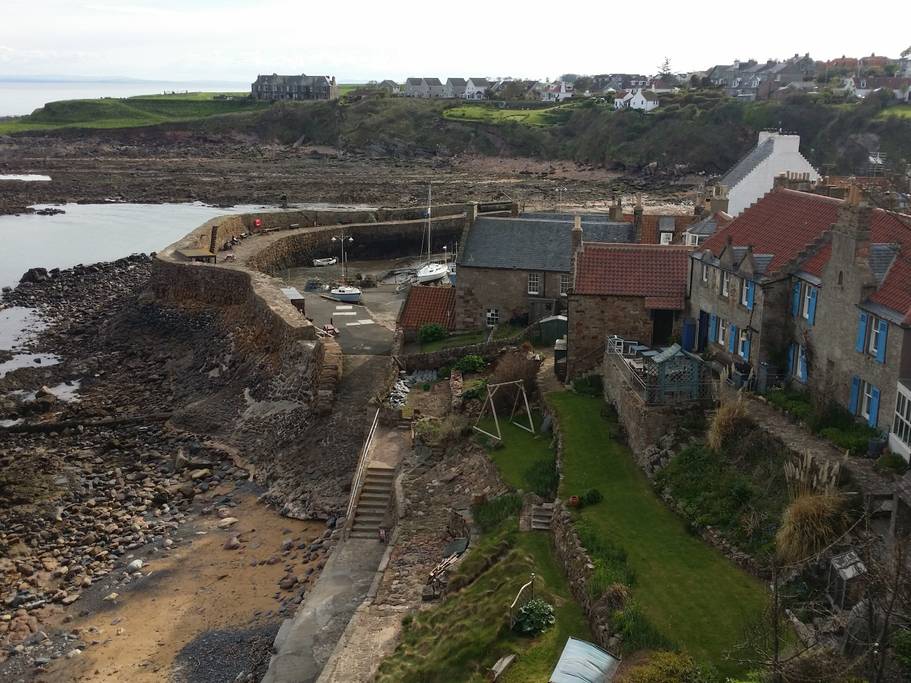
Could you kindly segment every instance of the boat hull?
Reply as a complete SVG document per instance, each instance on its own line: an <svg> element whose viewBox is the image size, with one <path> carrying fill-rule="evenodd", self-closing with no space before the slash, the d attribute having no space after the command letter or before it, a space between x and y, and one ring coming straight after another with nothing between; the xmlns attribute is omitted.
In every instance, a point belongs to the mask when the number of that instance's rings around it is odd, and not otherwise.
<svg viewBox="0 0 911 683"><path fill-rule="evenodd" d="M354 291L333 289L334 290L330 290L330 295L339 301L347 303L360 303L362 292L355 289Z"/></svg>

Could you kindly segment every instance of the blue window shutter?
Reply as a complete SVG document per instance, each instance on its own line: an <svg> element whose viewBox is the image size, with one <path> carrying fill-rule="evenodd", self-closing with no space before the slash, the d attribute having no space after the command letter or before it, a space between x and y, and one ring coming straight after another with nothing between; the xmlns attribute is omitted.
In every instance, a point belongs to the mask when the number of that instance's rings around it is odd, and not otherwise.
<svg viewBox="0 0 911 683"><path fill-rule="evenodd" d="M860 385L860 379L857 375L852 378L849 405L849 411L855 415L858 413L858 405Z"/></svg>
<svg viewBox="0 0 911 683"><path fill-rule="evenodd" d="M868 319L867 313L861 312L860 314L857 331L855 349L858 352L864 352L866 340L866 331Z"/></svg>
<svg viewBox="0 0 911 683"><path fill-rule="evenodd" d="M808 315L808 321L810 325L815 325L815 316L818 292L817 287L812 287L810 291L810 297Z"/></svg>
<svg viewBox="0 0 911 683"><path fill-rule="evenodd" d="M755 283L751 281L747 281L747 309L752 310L754 306Z"/></svg>
<svg viewBox="0 0 911 683"><path fill-rule="evenodd" d="M793 373L794 365L794 358L796 345L793 343L791 343L788 348L787 359L787 373L789 376Z"/></svg>
<svg viewBox="0 0 911 683"><path fill-rule="evenodd" d="M749 360L750 355L751 338L749 334L746 338L743 351L743 356L744 360Z"/></svg>
<svg viewBox="0 0 911 683"><path fill-rule="evenodd" d="M878 416L880 396L880 390L876 387L872 387L868 424L872 427L876 427L878 423Z"/></svg>
<svg viewBox="0 0 911 683"><path fill-rule="evenodd" d="M799 356L799 378L801 382L806 382L808 378L807 358L805 348L801 346L798 348Z"/></svg>
<svg viewBox="0 0 911 683"><path fill-rule="evenodd" d="M878 322L879 328L878 344L876 351L876 360L880 363L885 363L886 344L887 340L888 324L886 320L881 320Z"/></svg>
<svg viewBox="0 0 911 683"><path fill-rule="evenodd" d="M714 314L710 314L709 319L709 326L708 335L709 341L714 343L717 338L717 316Z"/></svg>
<svg viewBox="0 0 911 683"><path fill-rule="evenodd" d="M737 341L737 328L734 324L730 324L729 327L728 352L732 354L735 352Z"/></svg>
<svg viewBox="0 0 911 683"><path fill-rule="evenodd" d="M791 313L792 317L798 317L800 308L800 293L801 285L799 281L794 283L792 290Z"/></svg>

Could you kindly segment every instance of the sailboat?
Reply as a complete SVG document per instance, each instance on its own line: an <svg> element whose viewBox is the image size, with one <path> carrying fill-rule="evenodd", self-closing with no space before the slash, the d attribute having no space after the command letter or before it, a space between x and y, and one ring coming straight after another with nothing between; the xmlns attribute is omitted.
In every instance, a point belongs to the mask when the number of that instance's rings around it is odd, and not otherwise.
<svg viewBox="0 0 911 683"><path fill-rule="evenodd" d="M417 283L423 283L435 281L441 279L448 274L447 265L431 262L431 223L432 189L428 186L427 230L427 231L427 262L417 270L416 279Z"/></svg>

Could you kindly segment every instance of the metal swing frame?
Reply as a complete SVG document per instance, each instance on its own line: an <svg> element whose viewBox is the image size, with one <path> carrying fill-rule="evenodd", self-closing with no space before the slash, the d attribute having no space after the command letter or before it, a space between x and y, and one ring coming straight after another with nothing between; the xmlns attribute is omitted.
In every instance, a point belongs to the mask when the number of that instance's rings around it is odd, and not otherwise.
<svg viewBox="0 0 911 683"><path fill-rule="evenodd" d="M508 419L513 424L531 434L535 433L533 418L523 380L512 381L492 384L487 384L487 395L473 429L497 441L502 441L502 432L500 426L495 404L493 398L499 389L506 386L518 386L512 408ZM493 434L477 426L485 415L488 406L493 417L497 433ZM528 421L528 426L520 423L514 419L520 396L523 400Z"/></svg>

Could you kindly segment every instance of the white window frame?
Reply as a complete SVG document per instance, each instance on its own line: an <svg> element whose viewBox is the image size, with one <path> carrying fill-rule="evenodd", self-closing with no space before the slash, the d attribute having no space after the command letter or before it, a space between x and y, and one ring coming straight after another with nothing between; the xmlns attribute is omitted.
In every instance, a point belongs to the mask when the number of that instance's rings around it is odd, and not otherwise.
<svg viewBox="0 0 911 683"><path fill-rule="evenodd" d="M860 414L864 419L869 421L874 387L871 383L861 380L861 391Z"/></svg>
<svg viewBox="0 0 911 683"><path fill-rule="evenodd" d="M747 296L748 289L747 285L749 283L746 279L742 278L740 281L740 302L744 307L748 306L748 294Z"/></svg>
<svg viewBox="0 0 911 683"><path fill-rule="evenodd" d="M737 353L741 358L746 359L747 357L745 353L745 345L747 344L749 337L747 329L741 329L737 332L739 336L737 346Z"/></svg>
<svg viewBox="0 0 911 683"><path fill-rule="evenodd" d="M703 262L702 267L702 282L707 284L709 280L709 266Z"/></svg>
<svg viewBox="0 0 911 683"><path fill-rule="evenodd" d="M487 327L495 327L499 322L499 313L498 309L494 308L487 308L486 311L486 315L485 319Z"/></svg>
<svg viewBox="0 0 911 683"><path fill-rule="evenodd" d="M541 291L541 274L537 272L529 272L527 275L527 293L530 295L540 295Z"/></svg>
<svg viewBox="0 0 911 683"><path fill-rule="evenodd" d="M671 245L673 238L674 234L670 232L660 232L660 245Z"/></svg>
<svg viewBox="0 0 911 683"><path fill-rule="evenodd" d="M807 283L801 283L803 291L802 317L808 321L810 318L811 291L813 290L813 286Z"/></svg>
<svg viewBox="0 0 911 683"><path fill-rule="evenodd" d="M570 275L567 273L560 273L560 292L561 296L566 296L570 288Z"/></svg>
<svg viewBox="0 0 911 683"><path fill-rule="evenodd" d="M722 295L726 297L729 296L730 290L730 283L731 277L730 273L726 271L722 271L721 276L721 291Z"/></svg>
<svg viewBox="0 0 911 683"><path fill-rule="evenodd" d="M717 343L721 346L726 350L727 346L728 322L724 319L719 316L718 319L718 326Z"/></svg>
<svg viewBox="0 0 911 683"><path fill-rule="evenodd" d="M880 326L879 324L881 319L875 316L871 315L869 325L869 333L868 335L869 339L867 351L869 355L876 357L877 356L878 342L880 335Z"/></svg>
<svg viewBox="0 0 911 683"><path fill-rule="evenodd" d="M907 447L911 447L911 401L902 392L898 390L897 394L895 412L892 430L892 434Z"/></svg>

